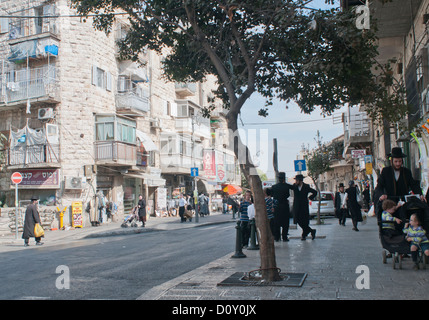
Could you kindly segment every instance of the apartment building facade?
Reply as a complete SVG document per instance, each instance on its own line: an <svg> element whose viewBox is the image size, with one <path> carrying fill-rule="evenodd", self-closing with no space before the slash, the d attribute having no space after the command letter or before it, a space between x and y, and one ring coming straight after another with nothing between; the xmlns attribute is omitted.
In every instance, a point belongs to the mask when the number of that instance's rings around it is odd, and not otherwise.
<svg viewBox="0 0 429 320"><path fill-rule="evenodd" d="M120 59L116 41L127 31L127 19L118 19L111 34L95 31L90 20L84 23L75 14L67 0L45 1L25 1L5 0L0 4L0 53L1 59L0 132L7 137L0 177L0 192L6 196L6 201L11 207L15 200L10 178L12 172L21 172L24 179L20 186L19 199L28 199L33 195L39 196L41 204L62 207L69 206L75 201L81 202L88 213L83 215L85 226L91 221L100 219L98 210L99 204L106 200L115 203L120 217L135 205L139 194L146 198L150 213L165 210L165 200L177 196L179 192L192 192L195 182L199 192L213 193L227 183L239 184L240 177L234 155L227 148L225 113L220 102L216 102L216 108L211 118L202 117L202 111L216 86L214 77L207 77L207 81L199 83L168 83L162 76L162 56L151 51L141 52L139 63ZM205 155L215 154L215 169L225 174L212 176L205 173ZM191 178L191 167L199 168L198 180Z"/></svg>
<svg viewBox="0 0 429 320"><path fill-rule="evenodd" d="M377 60L381 65L393 61L392 68L395 84L405 87L406 91L405 99L410 107L409 115L398 123L390 123L386 121L381 125L376 125L372 123L366 114L364 105L356 106L349 110L344 119L345 135L344 139L345 149L345 154L351 156L353 150L364 150L365 154L371 156L371 169L368 173L364 157L357 158L349 161L353 164L353 178L361 181L367 180L372 186L376 185L377 176L385 166L390 164L387 156L392 148L397 146L401 147L408 156L405 160L405 165L412 170L414 178L420 180L423 193L427 190L429 183L428 158L429 126L426 122L429 118L428 97L429 74L428 65L428 43L429 1L425 0L395 0L384 3L379 1L341 0L341 6L345 9L352 9L358 6L369 5L369 16L371 23L377 23L378 50L379 54ZM409 127L413 129L406 132L402 130ZM393 85L390 90L394 90Z"/></svg>

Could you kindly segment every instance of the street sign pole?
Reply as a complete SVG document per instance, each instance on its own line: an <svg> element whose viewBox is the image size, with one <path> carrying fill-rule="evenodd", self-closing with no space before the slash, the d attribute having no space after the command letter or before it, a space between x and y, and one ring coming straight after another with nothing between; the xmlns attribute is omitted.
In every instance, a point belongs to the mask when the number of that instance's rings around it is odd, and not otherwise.
<svg viewBox="0 0 429 320"><path fill-rule="evenodd" d="M15 232L16 240L18 240L18 183L15 183Z"/></svg>
<svg viewBox="0 0 429 320"><path fill-rule="evenodd" d="M198 201L198 197L197 180L197 176L195 176L194 179L194 184L195 182L194 189L194 196L195 214L195 223L199 223L199 218Z"/></svg>
<svg viewBox="0 0 429 320"><path fill-rule="evenodd" d="M22 181L22 177L21 173L17 172L14 172L11 177L12 183L16 184L15 185L15 230L16 240L18 240L18 207L19 203L18 198L18 183L19 185Z"/></svg>
<svg viewBox="0 0 429 320"><path fill-rule="evenodd" d="M195 213L195 223L199 223L199 219L198 202L198 196L197 179L198 175L199 177L199 172L198 167L191 167L191 177L193 177L194 185L194 195Z"/></svg>

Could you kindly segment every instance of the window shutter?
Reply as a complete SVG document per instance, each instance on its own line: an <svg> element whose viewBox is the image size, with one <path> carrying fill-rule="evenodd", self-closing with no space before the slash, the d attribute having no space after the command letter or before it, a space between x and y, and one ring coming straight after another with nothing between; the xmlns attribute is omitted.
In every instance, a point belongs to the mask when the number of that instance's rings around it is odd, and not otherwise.
<svg viewBox="0 0 429 320"><path fill-rule="evenodd" d="M108 91L112 91L112 79L113 81L112 74L110 72L106 72L106 90Z"/></svg>
<svg viewBox="0 0 429 320"><path fill-rule="evenodd" d="M96 87L97 83L97 68L94 64L92 67L92 85L95 85Z"/></svg>

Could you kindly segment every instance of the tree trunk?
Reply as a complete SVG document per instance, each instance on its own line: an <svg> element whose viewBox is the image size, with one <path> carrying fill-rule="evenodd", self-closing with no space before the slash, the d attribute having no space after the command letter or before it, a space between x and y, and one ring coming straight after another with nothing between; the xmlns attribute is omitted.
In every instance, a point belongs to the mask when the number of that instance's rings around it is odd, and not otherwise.
<svg viewBox="0 0 429 320"><path fill-rule="evenodd" d="M230 131L229 137L230 141L229 146L234 148L234 152L240 164L240 168L242 171L250 186L254 199L256 228L259 241L259 248L261 262L260 267L262 274L262 278L267 281L277 281L281 279L276 263L274 241L271 231L268 219L265 202L265 196L263 192L261 179L256 172L256 169L248 157L250 153L246 145L243 144L237 130L237 119L230 115L227 118L228 128Z"/></svg>

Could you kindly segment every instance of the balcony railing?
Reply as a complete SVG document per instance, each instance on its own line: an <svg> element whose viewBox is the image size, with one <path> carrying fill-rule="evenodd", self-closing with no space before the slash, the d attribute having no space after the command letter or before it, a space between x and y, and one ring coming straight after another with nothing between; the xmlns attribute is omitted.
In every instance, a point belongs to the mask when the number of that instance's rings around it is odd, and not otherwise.
<svg viewBox="0 0 429 320"><path fill-rule="evenodd" d="M15 165L41 164L52 164L59 163L59 144L35 144L37 145L21 146L17 146L12 149L8 149L8 165L12 166Z"/></svg>
<svg viewBox="0 0 429 320"><path fill-rule="evenodd" d="M177 82L176 81L175 86L176 93L184 97L189 96L195 95L196 91L196 83L189 83Z"/></svg>
<svg viewBox="0 0 429 320"><path fill-rule="evenodd" d="M28 70L24 69L25 70L16 71L13 78L8 74L3 75L5 77L5 87L3 92L1 92L2 96L2 102L7 104L30 99L50 99L58 102L59 98L59 82L57 78L55 67L49 66L50 67L33 68Z"/></svg>
<svg viewBox="0 0 429 320"><path fill-rule="evenodd" d="M135 145L119 141L95 141L95 160L100 163L101 162L107 165L136 165L137 157L137 149Z"/></svg>

